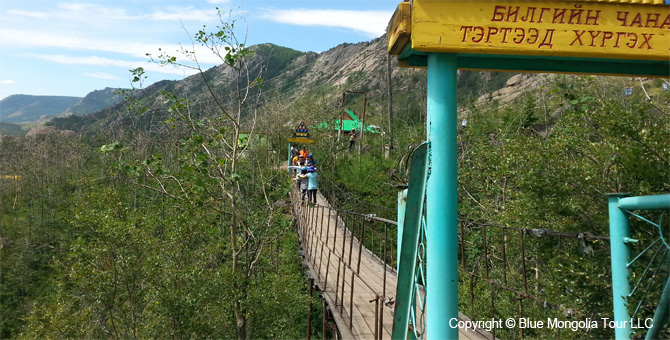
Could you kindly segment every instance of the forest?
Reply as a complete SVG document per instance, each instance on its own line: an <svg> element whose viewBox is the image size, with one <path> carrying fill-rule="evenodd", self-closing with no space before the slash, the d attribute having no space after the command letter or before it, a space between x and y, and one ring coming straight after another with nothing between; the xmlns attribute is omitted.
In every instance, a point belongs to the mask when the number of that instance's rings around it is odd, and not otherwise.
<svg viewBox="0 0 670 340"><path fill-rule="evenodd" d="M358 150L349 153L347 141L332 130L311 128L310 135L318 141L309 148L319 163L319 189L335 207L396 220L397 189L407 183L411 151L425 139L425 71L395 70L390 80L395 87L392 118L386 108L389 99L384 71L355 73L345 84L310 84L296 97L287 94L301 84L300 72L282 71L281 66L303 56L282 49L272 67L265 68L257 61L268 52L238 42L231 24L224 21L217 31L199 31L193 38L220 58L226 81L216 80L210 70L198 69L197 85L188 88L207 100L193 100L179 83L154 91L141 85L148 75L141 69L132 70L133 88L120 93L126 99L117 111L89 119L75 117L51 120L54 128L78 126L78 136L4 137L0 142L0 338L128 338L305 339L307 313L312 312L312 336L321 337L321 303L315 303L309 312L308 280L302 268L289 197L292 182L281 165L286 161L287 141L296 122L317 123L338 117L343 107L333 99L346 90L364 90L372 95L366 123L381 126L384 134L366 134ZM528 293L561 308L528 303L523 315L537 318L564 314L567 309L591 318L611 316L612 303L609 246L605 241L580 242L539 239L522 256L514 245L507 249L509 260L501 260L497 243L507 239L504 233L490 236L492 255L482 256L483 224L603 236L608 236L607 194L625 192L635 196L670 193L670 91L663 91L664 80L597 76L544 75L539 84L504 102L492 96L513 74L461 71L459 75L459 121L468 120L458 134L459 218L468 225L468 246L458 255L475 270L490 269L491 278L504 278L509 286L518 289L529 279ZM489 285L466 274L459 278L460 308L474 319L490 317L489 304L495 302L495 316L518 316L517 298L502 291L492 296ZM653 313L663 280L650 280L639 308L642 316ZM638 250L648 246L658 232L633 219L632 227ZM586 333L562 332L561 338L613 338L611 330L601 329ZM667 250L659 260L647 253L642 261L658 267L657 277L668 277ZM167 66L194 67L169 54L152 59ZM541 339L555 338L556 333L529 331L524 338ZM352 96L343 105L357 109L363 107L363 96ZM505 339L520 338L517 332L496 334ZM670 234L667 218L662 221L662 230ZM629 86L635 89L630 96L623 93Z"/></svg>

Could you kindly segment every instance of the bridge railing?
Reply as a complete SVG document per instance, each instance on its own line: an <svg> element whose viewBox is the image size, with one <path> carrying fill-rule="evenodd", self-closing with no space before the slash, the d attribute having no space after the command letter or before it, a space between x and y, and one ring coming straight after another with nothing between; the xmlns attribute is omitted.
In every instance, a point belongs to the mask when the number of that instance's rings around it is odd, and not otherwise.
<svg viewBox="0 0 670 340"><path fill-rule="evenodd" d="M393 241L389 242L389 232L395 232L396 222L371 215L342 210L323 205L303 204L299 192L292 190L293 213L297 218L297 228L304 256L311 266L311 274L323 292L334 294L334 300L329 303L339 313L347 324L348 330L352 331L354 316L366 317L354 306L361 301L354 301L354 296L359 295L357 290L364 289L372 294L366 303L374 304L374 339L381 339L384 332L384 324L392 322L391 315L391 306L395 292L395 284L389 283L393 270L390 265L395 258L396 251ZM363 258L372 258L381 273L365 273L362 263ZM373 274L379 275L379 281L368 279Z"/></svg>
<svg viewBox="0 0 670 340"><path fill-rule="evenodd" d="M500 335L504 338L536 338L553 334L559 336L566 331L566 327L547 327L547 320L566 321L594 320L599 323L604 315L593 314L595 309L607 310L610 303L582 291L585 276L602 277L599 281L606 286L609 279L607 263L601 261L598 266L594 256L609 256L609 237L592 235L588 233L558 232L542 228L520 228L459 220L459 260L461 309L473 320L513 318L515 323L492 328L490 332L494 338ZM560 282L545 279L552 276L548 271L555 270L557 263L549 263L553 258L566 257L566 253L582 263L565 263ZM517 303L518 315L503 315L496 311L502 309L513 310ZM544 322L543 327L533 327L530 322ZM600 308L594 308L593 303L601 304ZM518 324L528 321L527 325Z"/></svg>

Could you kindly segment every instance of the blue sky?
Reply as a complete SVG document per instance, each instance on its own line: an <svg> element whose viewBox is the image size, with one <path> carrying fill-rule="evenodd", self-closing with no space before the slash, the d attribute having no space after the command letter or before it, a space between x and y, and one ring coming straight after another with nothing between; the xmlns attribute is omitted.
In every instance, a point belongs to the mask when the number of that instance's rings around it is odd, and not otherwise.
<svg viewBox="0 0 670 340"><path fill-rule="evenodd" d="M164 79L178 80L190 75L187 71L148 63L147 53L158 54L158 48L176 55L180 43L190 48L190 39L202 26L213 27L218 23L216 6L226 13L232 11L240 35L247 35L247 45L269 42L302 51L323 52L341 43L354 43L371 40L382 35L397 5L402 0L298 0L294 1L232 0L117 0L113 1L93 0L83 1L33 0L11 1L2 0L0 4L0 99L16 94L74 96L83 97L89 92L107 87L130 87L130 69L144 66L148 76L146 85ZM200 62L207 68L219 63L212 55L201 50L198 54Z"/></svg>

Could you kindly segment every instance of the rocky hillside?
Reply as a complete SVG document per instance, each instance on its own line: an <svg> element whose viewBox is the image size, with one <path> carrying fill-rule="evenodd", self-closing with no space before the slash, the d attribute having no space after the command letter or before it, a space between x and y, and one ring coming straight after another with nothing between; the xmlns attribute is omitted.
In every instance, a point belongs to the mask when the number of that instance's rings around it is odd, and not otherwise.
<svg viewBox="0 0 670 340"><path fill-rule="evenodd" d="M262 77L262 89L254 89L261 92L260 102L252 108L260 113L281 116L285 126L292 126L296 119L304 120L310 124L334 117L341 112L343 91L365 92L367 96L366 109L366 120L371 124L382 125L388 107L387 52L387 40L385 35L368 42L353 44L342 44L322 53L302 52L271 44L261 44L250 47L255 53L248 64L250 78ZM229 95L236 92L236 70L223 64L204 71L203 75L195 75L180 81L160 81L134 94L136 100L149 108L142 115L153 115L166 111L164 93L170 92L188 100L195 111L208 111L213 101L208 89L221 96L221 101L229 100ZM395 57L391 59L391 65L394 93L394 109L401 118L411 123L420 121L425 109L425 97L426 77L424 70L399 68ZM459 73L459 100L463 103L473 102L481 95L504 87L511 74L501 73L464 71ZM131 117L127 107L121 102L96 113L82 117L72 116L55 120L49 124L60 129L68 129L80 132L95 133L95 129L104 128L112 118L116 119L124 115ZM360 116L364 100L362 95L346 96L344 105ZM204 84L203 78L210 84L210 89ZM245 79L240 86L245 87Z"/></svg>
<svg viewBox="0 0 670 340"><path fill-rule="evenodd" d="M66 109L61 115L79 115L79 116L93 113L123 101L123 95L119 94L119 89L111 88L106 88L102 90L96 90L88 94L82 99L74 105Z"/></svg>

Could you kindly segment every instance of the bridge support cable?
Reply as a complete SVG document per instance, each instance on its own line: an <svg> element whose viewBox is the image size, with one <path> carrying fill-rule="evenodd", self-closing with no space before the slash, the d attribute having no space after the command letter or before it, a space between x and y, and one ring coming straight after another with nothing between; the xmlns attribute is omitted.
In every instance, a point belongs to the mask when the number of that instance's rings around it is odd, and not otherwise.
<svg viewBox="0 0 670 340"><path fill-rule="evenodd" d="M461 280L462 298L469 290L469 304L468 315L472 320L507 317L511 315L499 315L496 306L500 303L506 304L510 301L518 304L518 313L514 317L521 319L542 308L547 318L571 319L580 316L584 316L591 320L602 320L606 315L589 314L589 305L584 305L580 308L566 304L565 299L553 300L558 297L546 298L544 288L549 284L540 275L542 254L536 252L543 247L545 251L566 252L577 249L578 253L593 255L599 252L609 253L609 237L593 235L585 232L561 232L540 228L524 228L490 224L475 221L459 220L460 224L459 250L461 255L459 265ZM513 337L523 339L527 336L522 328L518 327L514 329L492 329L494 339L500 334L501 338ZM580 291L574 288L563 291L583 301ZM546 330L554 333L560 337L560 329ZM607 271L607 268L592 268L598 271ZM481 294L485 288L490 294Z"/></svg>

